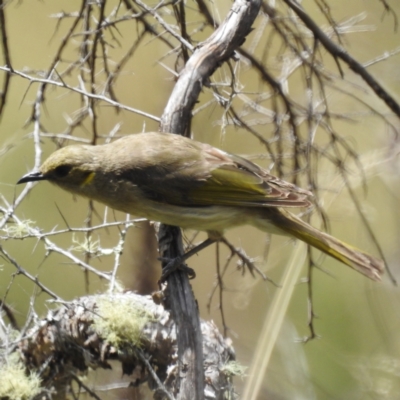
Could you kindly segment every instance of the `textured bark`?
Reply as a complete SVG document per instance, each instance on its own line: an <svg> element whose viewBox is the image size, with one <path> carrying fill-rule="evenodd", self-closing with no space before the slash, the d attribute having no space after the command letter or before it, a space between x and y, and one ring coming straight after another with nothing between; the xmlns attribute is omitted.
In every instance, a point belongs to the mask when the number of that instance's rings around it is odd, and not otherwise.
<svg viewBox="0 0 400 400"><path fill-rule="evenodd" d="M190 125L191 113L203 86L221 63L229 59L237 48L244 42L260 9L261 0L236 0L226 18L212 35L197 47L181 72L162 116L160 131L184 135ZM197 307L187 275L182 272L178 271L169 277L166 292L167 303L177 324L178 334L179 380L174 392L178 399L191 399L198 400L204 398L204 392L205 378L203 368L202 340ZM183 254L183 246L179 229L162 225L159 232L160 250L164 258L169 259L177 257Z"/></svg>
<svg viewBox="0 0 400 400"><path fill-rule="evenodd" d="M78 375L86 374L89 369L111 369L110 361L114 360L121 363L123 373L131 376L131 382L136 385L146 382L155 393L156 399L175 398L172 394L180 372L178 368L177 327L170 313L162 306L156 304L150 296L143 296L132 293L125 293L116 295L103 295L83 297L64 306L57 310L49 312L47 317L39 322L27 332L26 339L20 343L19 350L27 368L41 371L44 391L37 397L46 398L48 393L52 392L52 398L65 398L72 382ZM218 399L235 398L228 366L235 358L233 349L228 341L223 338L214 323L202 321L200 326L203 338L203 369L205 373L205 388L206 398ZM119 312L118 307L122 304L132 310L133 319L137 309L146 311L150 318L140 331L140 340L134 344L127 338L122 337L118 346L112 344L96 329L95 320L103 317L101 304L105 302L115 302L115 313Z"/></svg>

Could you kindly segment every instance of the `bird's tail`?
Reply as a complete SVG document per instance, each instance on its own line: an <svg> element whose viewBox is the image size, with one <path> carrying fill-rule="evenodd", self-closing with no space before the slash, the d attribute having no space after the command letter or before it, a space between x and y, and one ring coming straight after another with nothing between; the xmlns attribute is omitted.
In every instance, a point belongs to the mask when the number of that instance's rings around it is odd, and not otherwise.
<svg viewBox="0 0 400 400"><path fill-rule="evenodd" d="M280 208L269 208L267 219L282 231L303 241L347 265L373 280L380 281L382 273L384 272L385 266L383 261L372 256L337 239L325 233L320 231L284 209Z"/></svg>

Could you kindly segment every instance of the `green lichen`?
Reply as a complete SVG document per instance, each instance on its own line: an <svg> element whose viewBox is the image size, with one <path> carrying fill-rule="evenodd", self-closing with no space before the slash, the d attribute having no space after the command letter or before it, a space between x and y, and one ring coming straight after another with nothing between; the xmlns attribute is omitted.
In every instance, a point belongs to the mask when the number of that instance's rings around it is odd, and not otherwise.
<svg viewBox="0 0 400 400"><path fill-rule="evenodd" d="M94 320L94 328L98 334L111 344L118 348L125 344L140 347L141 343L142 333L143 328L146 323L154 319L153 315L140 305L134 304L131 301L119 298L111 299L104 297L98 301L98 315Z"/></svg>
<svg viewBox="0 0 400 400"><path fill-rule="evenodd" d="M15 223L6 225L2 230L5 232L8 237L13 238L21 238L26 236L33 235L36 233L36 228L35 230L34 226L37 222L30 220L24 220Z"/></svg>
<svg viewBox="0 0 400 400"><path fill-rule="evenodd" d="M247 368L247 367L244 366L235 361L230 361L224 365L221 369L221 370L225 375L230 376L239 376L243 377Z"/></svg>
<svg viewBox="0 0 400 400"><path fill-rule="evenodd" d="M17 354L7 357L7 360L2 360L0 367L0 398L15 400L24 400L30 399L40 392L40 379L38 375L34 373L26 374L26 369L20 361Z"/></svg>

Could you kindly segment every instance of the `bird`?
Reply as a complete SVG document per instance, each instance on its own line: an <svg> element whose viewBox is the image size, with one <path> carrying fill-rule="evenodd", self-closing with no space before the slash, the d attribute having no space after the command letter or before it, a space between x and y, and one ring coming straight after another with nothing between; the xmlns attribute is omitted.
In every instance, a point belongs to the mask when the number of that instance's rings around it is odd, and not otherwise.
<svg viewBox="0 0 400 400"><path fill-rule="evenodd" d="M38 170L31 171L20 179L17 184L46 180L69 192L100 202L116 210L170 225L207 232L211 242L220 239L227 229L243 225L250 225L269 233L290 236L301 240L375 281L379 281L385 269L383 261L349 245L324 232L313 227L289 210L294 208L311 206L313 196L311 192L272 175L266 170L243 157L228 153L213 146L172 133L147 132L127 135L107 144L95 145L71 145L58 149L47 158Z"/></svg>

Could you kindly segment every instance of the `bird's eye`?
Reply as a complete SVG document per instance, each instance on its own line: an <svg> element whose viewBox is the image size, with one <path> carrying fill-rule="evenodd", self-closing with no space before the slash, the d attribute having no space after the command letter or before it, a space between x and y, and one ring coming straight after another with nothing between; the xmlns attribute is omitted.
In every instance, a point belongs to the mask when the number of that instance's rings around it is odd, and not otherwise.
<svg viewBox="0 0 400 400"><path fill-rule="evenodd" d="M61 165L57 167L56 167L54 171L55 175L60 178L67 176L72 168L71 166L67 165Z"/></svg>

